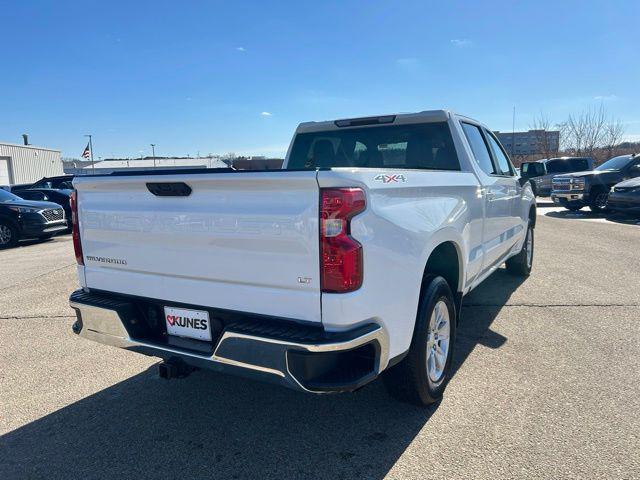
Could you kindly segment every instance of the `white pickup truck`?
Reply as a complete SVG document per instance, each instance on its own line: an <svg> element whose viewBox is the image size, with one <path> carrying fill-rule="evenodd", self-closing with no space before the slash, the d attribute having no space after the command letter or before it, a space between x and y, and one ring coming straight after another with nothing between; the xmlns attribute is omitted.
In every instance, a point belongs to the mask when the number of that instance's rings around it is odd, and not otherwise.
<svg viewBox="0 0 640 480"><path fill-rule="evenodd" d="M72 330L86 339L166 359L159 372L166 377L183 374L193 368L205 368L258 378L313 393L355 390L382 374L394 394L417 403L428 404L439 400L448 381L462 298L506 261L508 271L528 276L532 263L536 204L529 184L519 180L504 150L490 129L475 121L444 110L301 124L296 131L281 171L175 170L75 177L73 236L81 288L69 299L78 316Z"/></svg>

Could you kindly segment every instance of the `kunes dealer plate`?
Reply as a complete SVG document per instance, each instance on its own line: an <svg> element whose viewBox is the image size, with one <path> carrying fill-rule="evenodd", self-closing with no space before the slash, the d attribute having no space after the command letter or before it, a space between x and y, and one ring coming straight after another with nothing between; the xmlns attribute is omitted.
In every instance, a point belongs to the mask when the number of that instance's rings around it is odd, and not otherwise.
<svg viewBox="0 0 640 480"><path fill-rule="evenodd" d="M207 341L211 341L212 337L211 332L211 327L209 319L209 315L207 311L192 310L188 309L169 307L164 307L165 318L166 326L168 334L178 336Z"/></svg>

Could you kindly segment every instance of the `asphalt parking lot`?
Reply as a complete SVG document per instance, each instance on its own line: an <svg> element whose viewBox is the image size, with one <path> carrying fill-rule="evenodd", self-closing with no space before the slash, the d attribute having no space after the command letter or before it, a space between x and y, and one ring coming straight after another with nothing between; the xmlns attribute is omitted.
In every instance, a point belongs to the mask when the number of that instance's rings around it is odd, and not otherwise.
<svg viewBox="0 0 640 480"><path fill-rule="evenodd" d="M72 313L67 304L68 293L76 288L75 264L69 235L43 243L27 242L19 248L0 252L0 475L1 479L36 478L86 479L99 478L404 478L640 478L640 253L640 225L598 218L585 214L573 218L550 206L541 205L538 218L534 272L525 282L500 270L466 298L456 352L455 374L440 406L427 410L394 402L378 380L355 394L311 396L237 378L198 371L185 380L164 381L156 378L154 359L92 343L71 334Z"/></svg>

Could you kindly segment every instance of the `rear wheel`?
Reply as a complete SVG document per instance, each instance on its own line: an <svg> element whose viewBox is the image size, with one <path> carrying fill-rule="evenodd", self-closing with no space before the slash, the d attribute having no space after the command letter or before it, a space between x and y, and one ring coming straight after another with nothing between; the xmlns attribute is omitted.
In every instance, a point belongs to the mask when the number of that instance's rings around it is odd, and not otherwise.
<svg viewBox="0 0 640 480"><path fill-rule="evenodd" d="M524 243L520 252L506 261L506 266L509 273L519 276L523 276L525 277L529 276L531 272L534 252L534 229L530 224L527 229L527 232Z"/></svg>
<svg viewBox="0 0 640 480"><path fill-rule="evenodd" d="M384 374L383 378L390 393L400 400L420 405L427 405L440 401L450 377L456 331L457 315L453 294L446 280L439 276L432 276L425 279L425 286L420 303L413 336L409 352L404 360Z"/></svg>
<svg viewBox="0 0 640 480"><path fill-rule="evenodd" d="M8 222L4 221L0 221L0 249L14 247L18 242L18 232L15 226Z"/></svg>

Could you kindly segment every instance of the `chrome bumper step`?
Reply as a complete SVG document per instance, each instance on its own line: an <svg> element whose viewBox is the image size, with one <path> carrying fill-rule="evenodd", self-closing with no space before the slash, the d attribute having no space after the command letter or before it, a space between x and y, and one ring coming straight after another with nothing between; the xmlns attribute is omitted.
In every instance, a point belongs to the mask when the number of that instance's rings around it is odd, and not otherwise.
<svg viewBox="0 0 640 480"><path fill-rule="evenodd" d="M198 351L192 348L183 348L146 334L136 300L117 294L102 292L87 292L80 290L70 296L70 305L76 312L77 320L72 330L82 337L96 342L166 359L178 358L192 366L256 378L300 390L317 393L354 390L374 379L388 365L388 338L384 329L373 322L345 332L327 332L318 327L309 327L285 321L280 322L257 318L245 320L239 312L237 320L219 320L220 332L209 345L210 351Z"/></svg>

